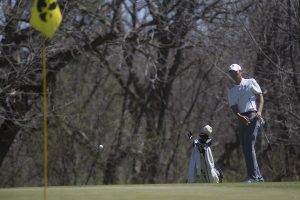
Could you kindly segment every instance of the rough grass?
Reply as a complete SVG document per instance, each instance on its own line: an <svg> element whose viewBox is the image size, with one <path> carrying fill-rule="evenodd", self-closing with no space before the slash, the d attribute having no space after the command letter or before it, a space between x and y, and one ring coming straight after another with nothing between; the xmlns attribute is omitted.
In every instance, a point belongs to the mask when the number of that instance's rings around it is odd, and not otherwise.
<svg viewBox="0 0 300 200"><path fill-rule="evenodd" d="M261 199L268 200L281 200L285 199L292 200L300 200L300 182L282 182L280 183L261 183L249 184L233 183L211 184L165 184L143 185L110 185L75 187L49 187L47 190L47 196L48 200L136 200L188 200L192 199L219 200L257 200ZM0 189L0 200L44 200L44 188L40 187L35 187L33 188L20 188Z"/></svg>

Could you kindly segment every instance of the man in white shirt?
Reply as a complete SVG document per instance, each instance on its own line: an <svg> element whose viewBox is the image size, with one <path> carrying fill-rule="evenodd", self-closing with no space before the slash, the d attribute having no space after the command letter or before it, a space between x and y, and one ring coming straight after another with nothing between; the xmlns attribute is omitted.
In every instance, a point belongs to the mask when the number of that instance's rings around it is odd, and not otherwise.
<svg viewBox="0 0 300 200"><path fill-rule="evenodd" d="M242 147L245 158L247 170L247 178L243 181L250 183L255 182L264 181L259 169L257 162L255 150L255 143L257 135L258 130L260 126L260 122L262 119L261 115L263 107L264 101L261 89L255 79L244 79L242 76L242 68L237 64L233 64L229 66L228 71L231 77L235 81L235 85L229 90L228 97L229 104L233 112L237 118L239 122L239 134Z"/></svg>

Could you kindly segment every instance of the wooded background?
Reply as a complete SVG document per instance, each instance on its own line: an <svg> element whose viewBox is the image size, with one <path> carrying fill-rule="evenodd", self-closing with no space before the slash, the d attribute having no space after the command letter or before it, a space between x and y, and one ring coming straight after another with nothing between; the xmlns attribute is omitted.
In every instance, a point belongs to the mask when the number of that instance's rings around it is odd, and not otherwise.
<svg viewBox="0 0 300 200"><path fill-rule="evenodd" d="M236 121L227 102L227 92L233 83L225 70L232 62L242 65L245 78L255 78L263 90L265 101L263 115L267 123L257 141L257 156L265 181L299 181L300 169L300 16L300 3L295 0L112 0L59 0L63 18L62 25L52 40L47 42L48 72L48 157L49 185L119 184L124 183L185 183L192 145L184 136L189 130L196 136L205 124L213 126L213 153L216 163L223 169L226 182L239 181L245 177L245 166L236 130ZM0 187L43 185L43 136L41 34L28 25L33 1L17 0L1 0L0 5ZM103 150L98 152L96 147L103 143ZM269 138L271 146L267 145L265 135Z"/></svg>

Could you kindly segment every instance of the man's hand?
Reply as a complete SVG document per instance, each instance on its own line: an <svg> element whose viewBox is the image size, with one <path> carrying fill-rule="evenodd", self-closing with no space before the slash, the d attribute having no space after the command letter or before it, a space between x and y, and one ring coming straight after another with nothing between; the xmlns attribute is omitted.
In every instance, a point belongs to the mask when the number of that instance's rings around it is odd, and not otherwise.
<svg viewBox="0 0 300 200"><path fill-rule="evenodd" d="M246 116L240 115L239 113L238 117L239 115L239 119L243 122L242 123L248 126L250 123L250 119Z"/></svg>
<svg viewBox="0 0 300 200"><path fill-rule="evenodd" d="M256 114L256 118L259 120L263 119L262 118L261 112L258 111Z"/></svg>
<svg viewBox="0 0 300 200"><path fill-rule="evenodd" d="M256 115L257 120L259 121L262 126L263 124L264 126L265 122L261 115L261 112L257 112Z"/></svg>
<svg viewBox="0 0 300 200"><path fill-rule="evenodd" d="M250 124L250 119L246 116L241 115L239 112L237 105L233 105L232 107L231 105L231 108L233 112L238 119L242 121L243 124L248 125Z"/></svg>

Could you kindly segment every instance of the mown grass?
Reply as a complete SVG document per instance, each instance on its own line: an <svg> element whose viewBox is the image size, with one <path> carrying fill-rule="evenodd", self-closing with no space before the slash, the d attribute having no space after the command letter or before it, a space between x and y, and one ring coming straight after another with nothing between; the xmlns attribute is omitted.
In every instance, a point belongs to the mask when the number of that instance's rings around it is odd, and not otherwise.
<svg viewBox="0 0 300 200"><path fill-rule="evenodd" d="M300 182L282 182L280 183L262 183L248 184L234 183L212 184L164 184L142 185L103 185L97 186L69 187L48 187L47 192L48 200L189 200L193 199L218 200L257 200L261 199L268 200L300 200ZM18 188L0 189L0 200L44 200L44 187L34 187L32 188Z"/></svg>

